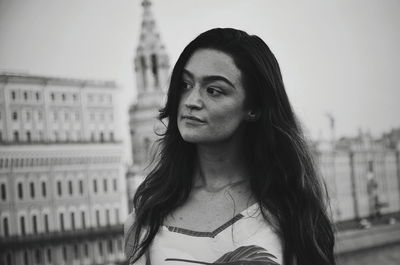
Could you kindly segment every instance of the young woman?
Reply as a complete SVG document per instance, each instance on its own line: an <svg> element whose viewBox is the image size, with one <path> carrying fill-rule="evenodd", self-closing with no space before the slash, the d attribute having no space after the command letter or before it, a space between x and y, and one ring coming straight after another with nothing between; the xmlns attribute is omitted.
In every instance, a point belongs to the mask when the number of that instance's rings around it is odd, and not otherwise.
<svg viewBox="0 0 400 265"><path fill-rule="evenodd" d="M278 62L266 44L258 37L239 30L217 28L202 33L184 49L173 70L166 105L160 112L159 119L169 121L160 143L161 147L156 166L139 187L134 198L134 210L125 225L126 254L130 264L267 264L327 265L335 264L333 254L334 238L333 231L326 209L326 193L317 175L310 152L285 91Z"/></svg>

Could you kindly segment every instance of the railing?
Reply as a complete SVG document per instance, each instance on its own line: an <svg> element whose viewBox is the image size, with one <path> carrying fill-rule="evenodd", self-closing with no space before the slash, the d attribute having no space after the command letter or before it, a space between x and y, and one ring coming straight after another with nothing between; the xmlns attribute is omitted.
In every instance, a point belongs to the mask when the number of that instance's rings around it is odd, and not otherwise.
<svg viewBox="0 0 400 265"><path fill-rule="evenodd" d="M21 235L17 235L6 237L0 237L0 250L5 249L18 249L22 248L36 246L46 244L57 244L61 242L66 243L70 242L74 242L82 240L92 240L107 237L123 236L123 226L121 223L120 225L106 226L94 228L80 229L75 230L59 231L45 233Z"/></svg>

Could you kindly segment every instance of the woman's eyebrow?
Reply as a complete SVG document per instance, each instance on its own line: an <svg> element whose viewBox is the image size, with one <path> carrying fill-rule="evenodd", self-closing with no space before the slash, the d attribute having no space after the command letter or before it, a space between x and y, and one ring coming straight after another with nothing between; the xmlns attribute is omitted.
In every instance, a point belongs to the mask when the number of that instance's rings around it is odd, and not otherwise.
<svg viewBox="0 0 400 265"><path fill-rule="evenodd" d="M236 89L236 88L232 82L230 80L223 76L217 75L209 75L207 76L203 76L202 79L203 82L221 81L225 82L231 86ZM191 78L194 79L194 77L193 73L192 73L186 69L183 69L183 73L187 75Z"/></svg>

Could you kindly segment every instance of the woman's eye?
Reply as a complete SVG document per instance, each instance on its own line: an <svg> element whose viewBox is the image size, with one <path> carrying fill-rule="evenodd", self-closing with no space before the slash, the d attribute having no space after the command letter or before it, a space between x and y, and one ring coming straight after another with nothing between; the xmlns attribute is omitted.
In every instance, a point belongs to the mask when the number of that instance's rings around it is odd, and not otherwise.
<svg viewBox="0 0 400 265"><path fill-rule="evenodd" d="M220 90L213 87L208 87L207 89L207 93L213 96L217 96L223 93L220 91Z"/></svg>
<svg viewBox="0 0 400 265"><path fill-rule="evenodd" d="M185 81L182 81L181 86L182 89L186 90L191 88L192 87L191 84Z"/></svg>

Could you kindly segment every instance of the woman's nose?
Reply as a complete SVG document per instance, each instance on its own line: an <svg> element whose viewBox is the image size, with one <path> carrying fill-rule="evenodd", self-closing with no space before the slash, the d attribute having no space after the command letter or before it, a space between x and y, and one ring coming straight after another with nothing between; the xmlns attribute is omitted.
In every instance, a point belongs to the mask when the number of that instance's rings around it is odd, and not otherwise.
<svg viewBox="0 0 400 265"><path fill-rule="evenodd" d="M202 108L203 101L202 100L200 92L200 88L196 87L194 87L189 91L184 103L187 108L192 109L198 109Z"/></svg>

